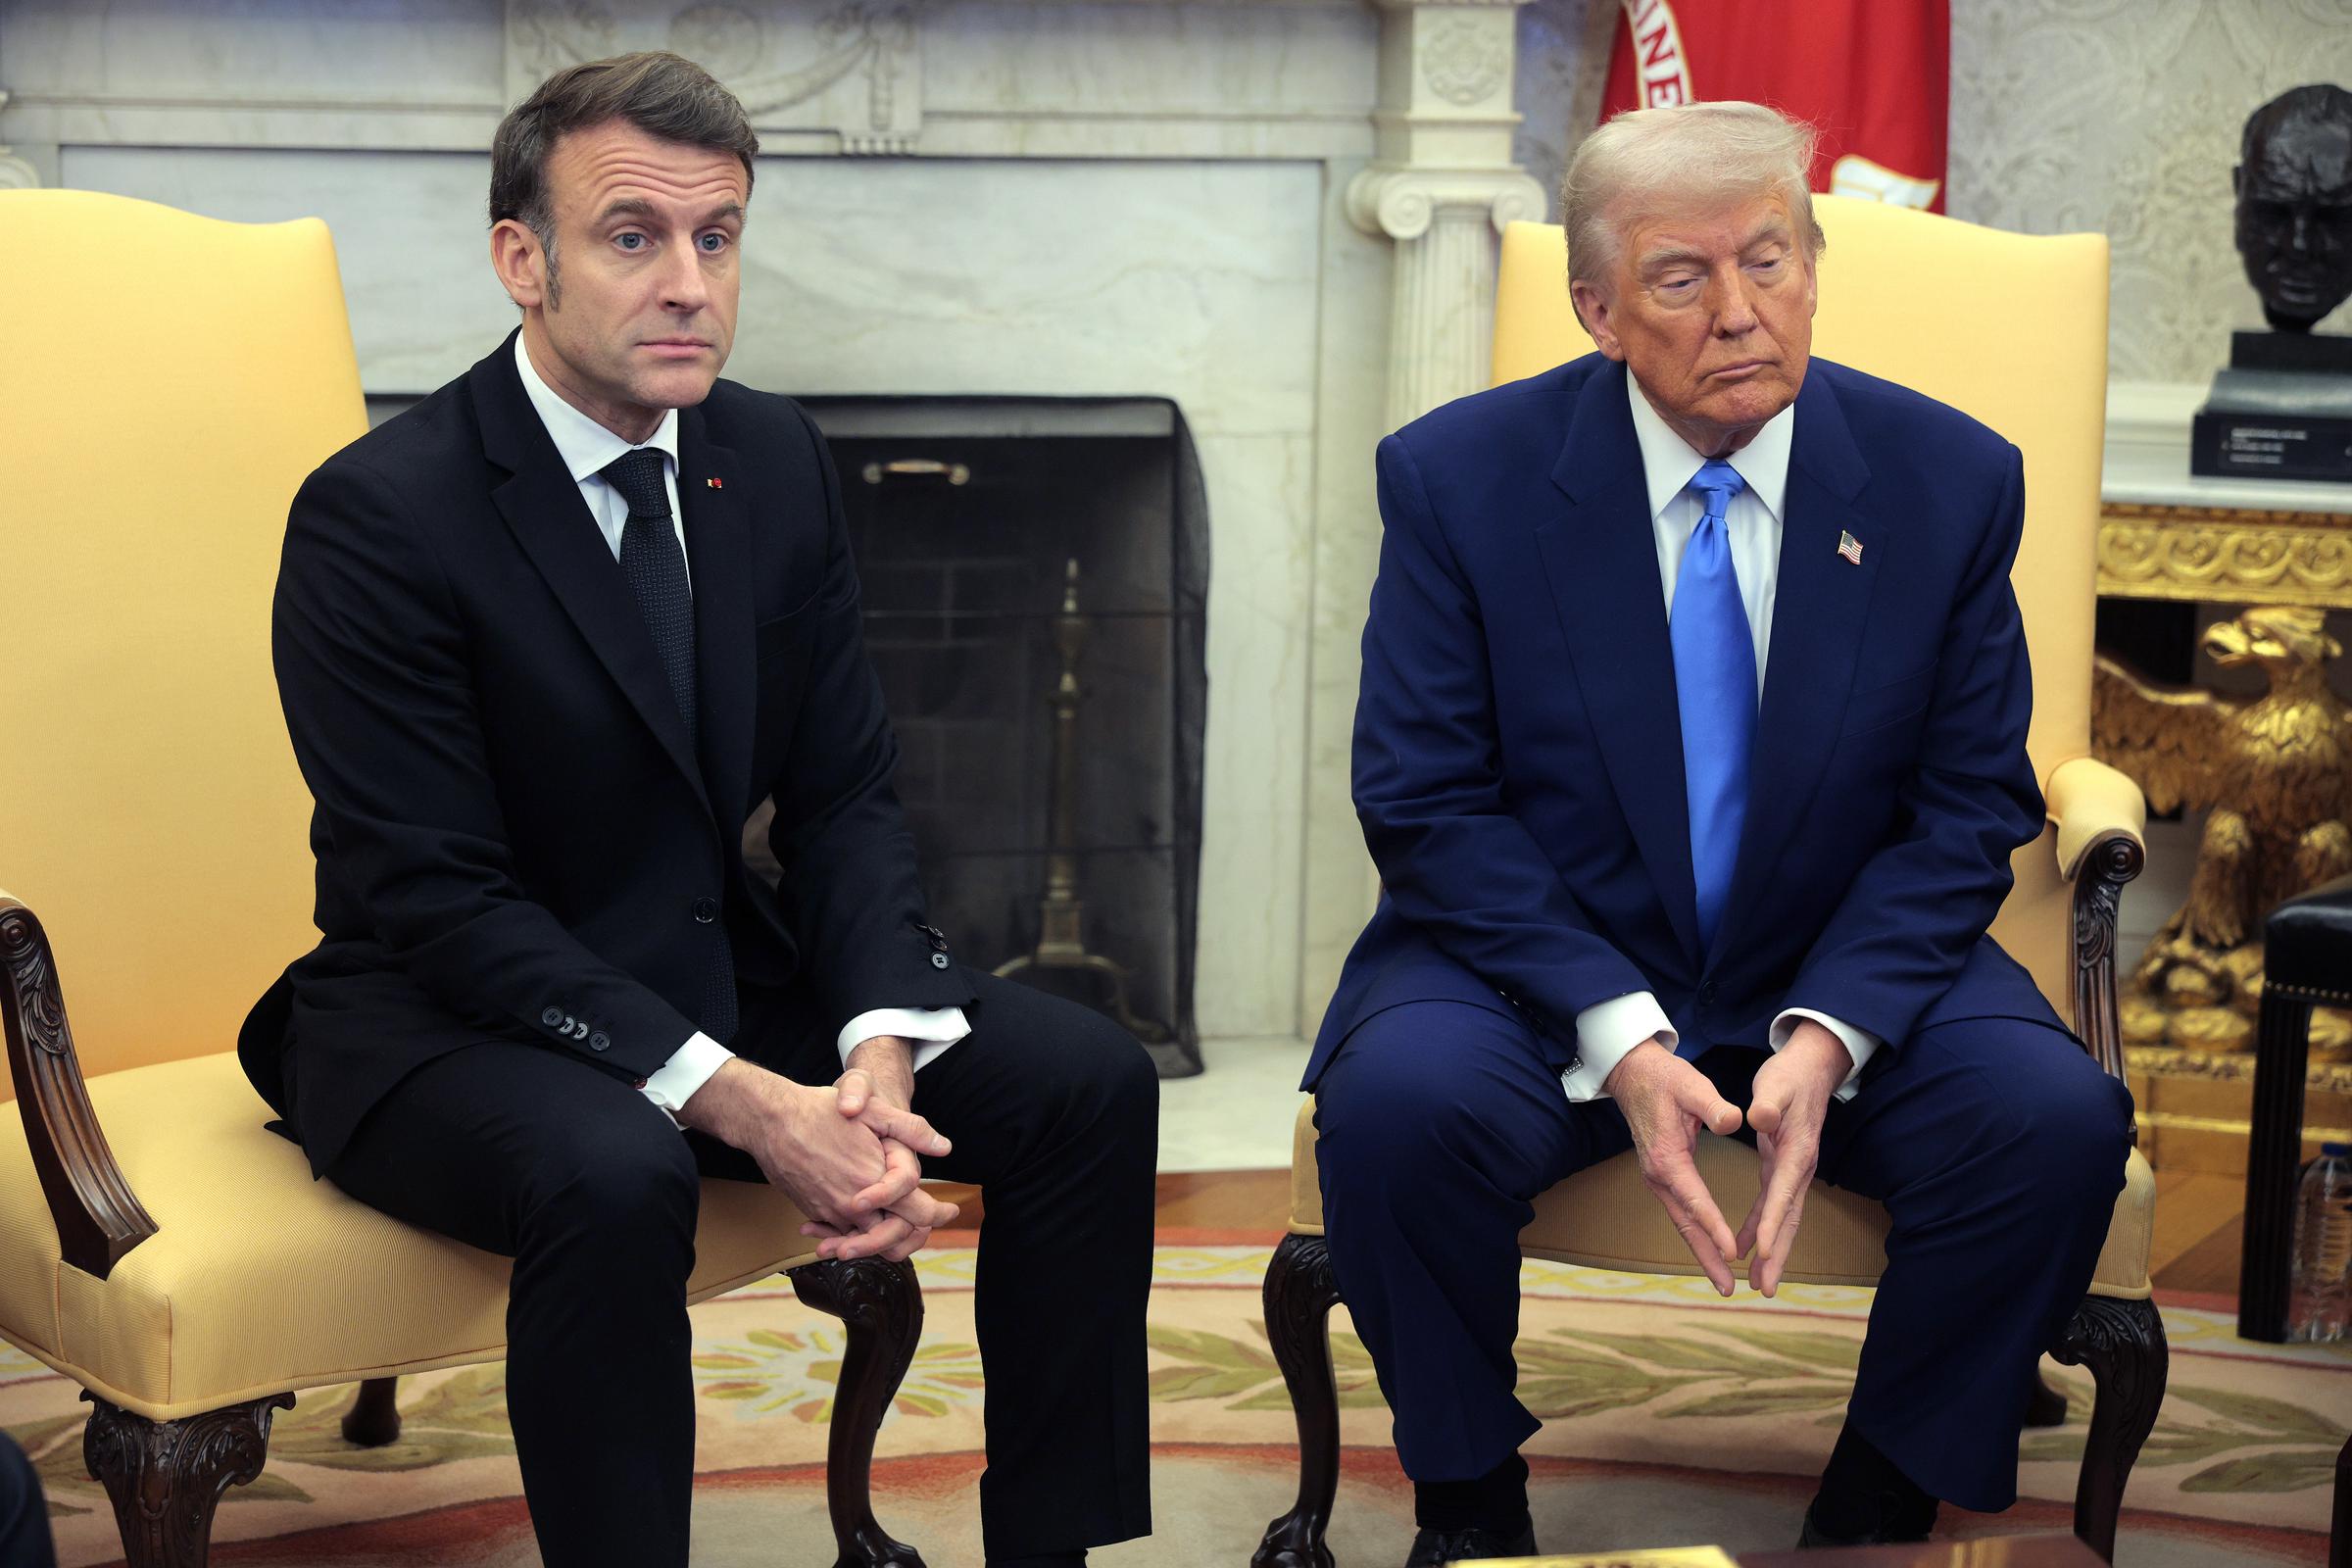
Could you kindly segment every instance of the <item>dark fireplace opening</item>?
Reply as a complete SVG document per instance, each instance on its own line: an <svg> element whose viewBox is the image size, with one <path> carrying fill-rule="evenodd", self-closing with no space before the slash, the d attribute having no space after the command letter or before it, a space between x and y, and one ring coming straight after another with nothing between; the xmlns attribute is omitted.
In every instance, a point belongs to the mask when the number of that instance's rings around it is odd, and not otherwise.
<svg viewBox="0 0 2352 1568"><path fill-rule="evenodd" d="M861 586L866 637L903 754L896 784L914 835L930 908L962 960L1062 994L1117 1018L1144 1039L1165 1078L1201 1070L1194 1004L1205 678L1206 511L1198 463L1181 412L1165 399L806 398L833 452Z"/></svg>

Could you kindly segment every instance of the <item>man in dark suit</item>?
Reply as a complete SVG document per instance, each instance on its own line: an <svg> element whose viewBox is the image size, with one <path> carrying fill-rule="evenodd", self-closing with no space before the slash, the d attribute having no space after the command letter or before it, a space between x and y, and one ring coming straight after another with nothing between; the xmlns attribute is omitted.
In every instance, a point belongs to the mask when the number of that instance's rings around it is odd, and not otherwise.
<svg viewBox="0 0 2352 1568"><path fill-rule="evenodd" d="M1846 1424L1802 1531L1806 1544L1925 1538L1940 1498L1984 1511L2014 1500L2016 1442L2038 1358L2088 1283L2126 1167L2130 1102L2057 1020L2028 974L1984 934L2044 813L2026 749L2032 684L2010 572L2024 517L2020 454L1992 431L1906 390L1809 357L1820 237L1806 192L1812 134L1756 105L1707 104L1619 116L1579 149L1563 190L1574 301L1600 353L1440 409L1381 444L1383 549L1365 635L1353 793L1386 896L1349 957L1312 1056L1328 1236L1338 1281L1376 1364L1419 1506L1412 1564L1534 1551L1519 1446L1539 1425L1513 1396L1519 1233L1544 1188L1630 1146L1704 1274L1728 1297L1743 1253L1752 1285L1773 1295L1814 1175L1884 1202L1894 1223ZM1763 1158L1763 1194L1736 1236L1695 1171L1694 1138L1740 1130L1744 1117Z"/></svg>
<svg viewBox="0 0 2352 1568"><path fill-rule="evenodd" d="M1143 1321L1150 1270L1157 1078L1138 1044L1095 1013L958 965L925 916L911 843L890 786L897 751L866 656L838 490L819 432L793 402L715 379L731 344L756 140L736 99L688 61L648 53L563 71L507 117L493 149L491 259L523 325L468 372L325 463L294 502L275 603L274 655L293 746L314 795L319 947L295 962L251 1017L240 1047L255 1082L294 1126L317 1172L393 1216L514 1257L508 1396L528 1504L550 1565L685 1563L695 1421L685 1302L701 1176L770 1180L792 1193L826 1257L906 1257L956 1211L915 1185L924 1172L987 1189L976 1326L992 1388L981 1515L991 1562L1063 1563L1149 1529ZM746 871L744 827L765 797L776 884Z"/></svg>

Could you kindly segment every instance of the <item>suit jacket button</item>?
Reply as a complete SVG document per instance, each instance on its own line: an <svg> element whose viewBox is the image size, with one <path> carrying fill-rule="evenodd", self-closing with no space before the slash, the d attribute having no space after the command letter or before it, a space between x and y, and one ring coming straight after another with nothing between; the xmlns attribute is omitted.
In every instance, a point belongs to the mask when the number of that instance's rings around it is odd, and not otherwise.
<svg viewBox="0 0 2352 1568"><path fill-rule="evenodd" d="M692 907L692 914L695 922L707 924L714 922L717 918L718 908L716 902L710 898L705 897L696 900Z"/></svg>
<svg viewBox="0 0 2352 1568"><path fill-rule="evenodd" d="M944 970L950 967L951 960L945 952L935 952L930 958L934 968Z"/></svg>
<svg viewBox="0 0 2352 1568"><path fill-rule="evenodd" d="M592 1034L587 1042L592 1051L601 1053L609 1050L611 1044L610 1037L605 1033L600 1031Z"/></svg>
<svg viewBox="0 0 2352 1568"><path fill-rule="evenodd" d="M1715 985L1710 981L1701 984L1697 996L1697 1001L1701 1006L1711 1006L1715 997Z"/></svg>
<svg viewBox="0 0 2352 1568"><path fill-rule="evenodd" d="M564 1015L561 1009L557 1007L550 1006L543 1011L541 1019L543 1025L550 1028L558 1028L564 1022Z"/></svg>

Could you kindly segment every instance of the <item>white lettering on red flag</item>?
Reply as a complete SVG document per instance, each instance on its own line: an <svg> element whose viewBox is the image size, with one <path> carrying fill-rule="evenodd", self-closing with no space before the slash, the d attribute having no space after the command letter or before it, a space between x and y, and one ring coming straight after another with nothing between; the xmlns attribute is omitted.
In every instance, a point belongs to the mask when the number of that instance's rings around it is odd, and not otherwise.
<svg viewBox="0 0 2352 1568"><path fill-rule="evenodd" d="M1637 98L1643 107L1659 107L1690 102L1695 99L1680 29L1668 0L1621 0L1634 45L1634 65L1638 80Z"/></svg>

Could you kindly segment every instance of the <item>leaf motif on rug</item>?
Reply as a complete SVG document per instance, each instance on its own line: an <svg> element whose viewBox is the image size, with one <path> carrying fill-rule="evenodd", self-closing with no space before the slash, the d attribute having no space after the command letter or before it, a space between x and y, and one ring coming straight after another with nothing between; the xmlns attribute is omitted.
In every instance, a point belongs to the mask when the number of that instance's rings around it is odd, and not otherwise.
<svg viewBox="0 0 2352 1568"><path fill-rule="evenodd" d="M780 1410L807 1424L829 1422L846 1340L839 1329L828 1327L797 1332L758 1327L745 1333L739 1342L717 1344L692 1356L699 1396L730 1405L739 1417L758 1418ZM905 1416L938 1418L962 1405L976 1405L983 1385L977 1347L969 1342L920 1345L894 1399L894 1410Z"/></svg>
<svg viewBox="0 0 2352 1568"><path fill-rule="evenodd" d="M2288 1401L2236 1391L2187 1385L2176 1379L2169 1385L2159 1417L2138 1457L2137 1468L2179 1467L2217 1460L2175 1481L2183 1493L2219 1494L2294 1492L2331 1484L2344 1432L2315 1411ZM2067 1378L2068 1425L2057 1431L2028 1438L2021 1446L2020 1459L2078 1463L2083 1452L2090 1402L2086 1380ZM2183 1404L2219 1417L2220 1422L2186 1419L2180 1409Z"/></svg>
<svg viewBox="0 0 2352 1568"><path fill-rule="evenodd" d="M83 1459L82 1438L87 1415L79 1411L12 1427L10 1433L32 1460L47 1499L49 1517L55 1518L88 1513L107 1506L103 1488L88 1475ZM91 1506L79 1506L61 1500L61 1494L78 1494L95 1500Z"/></svg>
<svg viewBox="0 0 2352 1568"><path fill-rule="evenodd" d="M1236 1411L1290 1410L1290 1399L1271 1351L1244 1340L1211 1332L1153 1325L1147 1331L1150 1348L1168 1359L1149 1374L1149 1398L1161 1402L1240 1397L1224 1407ZM1335 1330L1328 1337L1341 1408L1383 1407L1370 1355L1356 1335ZM1250 1319L1249 1325L1262 1342L1267 1336L1262 1319Z"/></svg>

